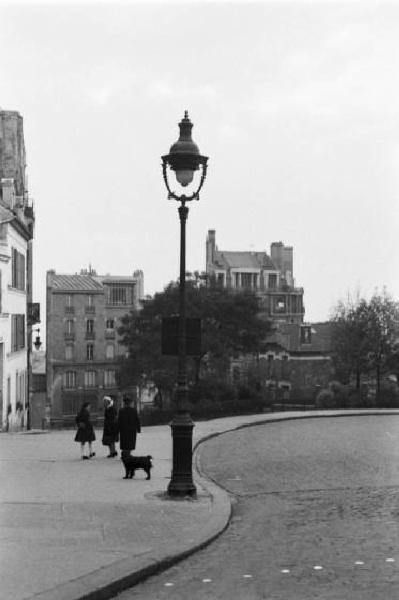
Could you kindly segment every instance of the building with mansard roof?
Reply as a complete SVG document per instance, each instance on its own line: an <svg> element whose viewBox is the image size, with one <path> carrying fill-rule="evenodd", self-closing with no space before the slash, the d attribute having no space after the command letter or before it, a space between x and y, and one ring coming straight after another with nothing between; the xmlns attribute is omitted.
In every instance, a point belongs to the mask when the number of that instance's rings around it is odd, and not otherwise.
<svg viewBox="0 0 399 600"><path fill-rule="evenodd" d="M206 272L208 276L214 279L217 284L238 291L246 289L252 290L258 295L261 313L273 321L297 323L303 322L304 309L303 304L303 288L295 286L295 281L293 275L293 248L280 242L271 243L270 256L264 251L241 251L219 250L216 244L216 230L209 230L206 242Z"/></svg>
<svg viewBox="0 0 399 600"><path fill-rule="evenodd" d="M144 276L142 271L138 270L131 276L100 276L91 268L76 274L58 274L53 270L47 271L46 336L46 350L47 404L45 418L47 425L53 427L74 424L74 418L82 402L87 401L91 403L93 418L101 417L103 413L103 396L108 395L117 399L119 395L115 377L118 357L127 350L120 343L117 332L120 318L129 312L139 310L144 296Z"/></svg>
<svg viewBox="0 0 399 600"><path fill-rule="evenodd" d="M241 251L221 250L216 246L216 230L209 230L206 242L206 273L218 284L236 291L251 290L255 292L259 300L260 313L271 321L272 331L265 341L265 353L255 357L251 355L232 357L231 364L231 375L234 382L244 381L249 372L256 372L256 376L264 389L269 390L275 402L281 400L294 402L306 398L312 403L321 387L326 386L333 374L331 356L331 323L318 323L310 324L304 322L303 288L295 285L293 262L293 248L280 242L273 242L270 247L270 254L264 251Z"/></svg>

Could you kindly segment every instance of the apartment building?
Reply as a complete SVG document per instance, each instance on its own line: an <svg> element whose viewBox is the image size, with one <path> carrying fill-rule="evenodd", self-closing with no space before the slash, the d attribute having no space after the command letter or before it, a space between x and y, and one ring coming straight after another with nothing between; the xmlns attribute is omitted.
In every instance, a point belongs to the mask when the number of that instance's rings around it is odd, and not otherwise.
<svg viewBox="0 0 399 600"><path fill-rule="evenodd" d="M103 395L119 396L116 380L117 358L127 350L121 345L117 332L120 318L131 311L138 311L144 295L144 273L138 270L131 276L100 276L91 268L76 274L58 274L53 270L47 271L46 334L46 363L47 397L46 417L49 425L54 427L71 424L82 402L87 401L91 403L93 417L101 416L103 412Z"/></svg>
<svg viewBox="0 0 399 600"><path fill-rule="evenodd" d="M285 245L281 242L272 242L270 249L270 255L263 251L243 251L219 250L216 244L216 230L209 230L206 242L206 272L208 276L214 278L217 284L238 291L246 289L252 290L258 295L260 306L260 312L275 322L302 323L304 315L303 296L304 290L300 287L296 287L293 272L293 247Z"/></svg>
<svg viewBox="0 0 399 600"><path fill-rule="evenodd" d="M11 431L27 428L28 421L29 349L32 322L28 319L29 311L32 301L32 249L34 226L34 213L32 204L29 199L26 185L25 168L26 164L22 117L18 112L0 110L0 423L2 431Z"/></svg>

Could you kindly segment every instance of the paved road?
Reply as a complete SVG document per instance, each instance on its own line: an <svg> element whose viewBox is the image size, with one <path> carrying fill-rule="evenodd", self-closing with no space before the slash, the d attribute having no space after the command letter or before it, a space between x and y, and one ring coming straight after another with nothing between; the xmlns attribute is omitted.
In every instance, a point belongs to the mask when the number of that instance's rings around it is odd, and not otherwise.
<svg viewBox="0 0 399 600"><path fill-rule="evenodd" d="M225 434L204 443L200 455L201 469L231 492L234 498L234 511L231 525L225 533L207 548L165 572L118 596L118 600L157 599L306 600L398 600L399 593L399 416L371 416L297 421L257 426Z"/></svg>

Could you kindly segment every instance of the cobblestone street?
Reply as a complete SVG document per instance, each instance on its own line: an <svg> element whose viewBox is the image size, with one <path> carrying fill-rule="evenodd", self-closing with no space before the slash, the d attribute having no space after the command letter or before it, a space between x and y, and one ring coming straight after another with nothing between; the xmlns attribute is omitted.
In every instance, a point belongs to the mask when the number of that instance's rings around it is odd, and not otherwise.
<svg viewBox="0 0 399 600"><path fill-rule="evenodd" d="M228 489L234 498L234 511L231 525L225 533L207 548L175 567L122 595L119 600L138 598L171 599L195 598L247 600L348 600L397 600L399 593L399 540L398 420L387 417L366 417L362 419L327 419L319 422L305 421L256 427L222 435L205 443L200 454L201 468Z"/></svg>

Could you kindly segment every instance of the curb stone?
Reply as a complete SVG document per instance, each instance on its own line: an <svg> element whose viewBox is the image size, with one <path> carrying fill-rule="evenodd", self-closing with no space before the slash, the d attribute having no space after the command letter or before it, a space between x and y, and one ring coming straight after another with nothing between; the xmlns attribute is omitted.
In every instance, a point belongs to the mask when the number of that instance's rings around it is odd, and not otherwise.
<svg viewBox="0 0 399 600"><path fill-rule="evenodd" d="M196 544L172 555L156 557L128 558L92 572L79 578L32 596L32 600L60 600L109 600L119 593L142 582L147 578L164 571L205 547L225 531L229 524L231 517L231 503L229 494L215 483L201 474L196 467L197 461L196 456L193 462L195 471L194 476L195 484L202 489L201 495L210 497L210 501L213 506L213 510L207 525ZM167 499L173 502L195 501L190 495L185 498ZM201 440L195 445L196 449Z"/></svg>
<svg viewBox="0 0 399 600"><path fill-rule="evenodd" d="M194 479L196 484L202 491L201 496L208 495L215 509L211 515L210 520L215 522L211 525L211 531L202 535L195 545L183 549L173 555L144 557L127 558L51 589L34 595L32 600L94 600L108 600L123 591L138 584L147 578L163 571L205 547L225 531L229 524L232 516L232 504L234 500L233 496L202 472L199 455L199 446L208 440L228 432L270 423L309 418L327 418L349 416L362 416L398 414L396 410L368 410L363 412L329 411L312 414L308 412L292 415L285 413L278 417L267 418L240 424L223 430L210 433L197 440L194 445L193 454ZM195 501L191 497L173 499L167 498L170 502Z"/></svg>

